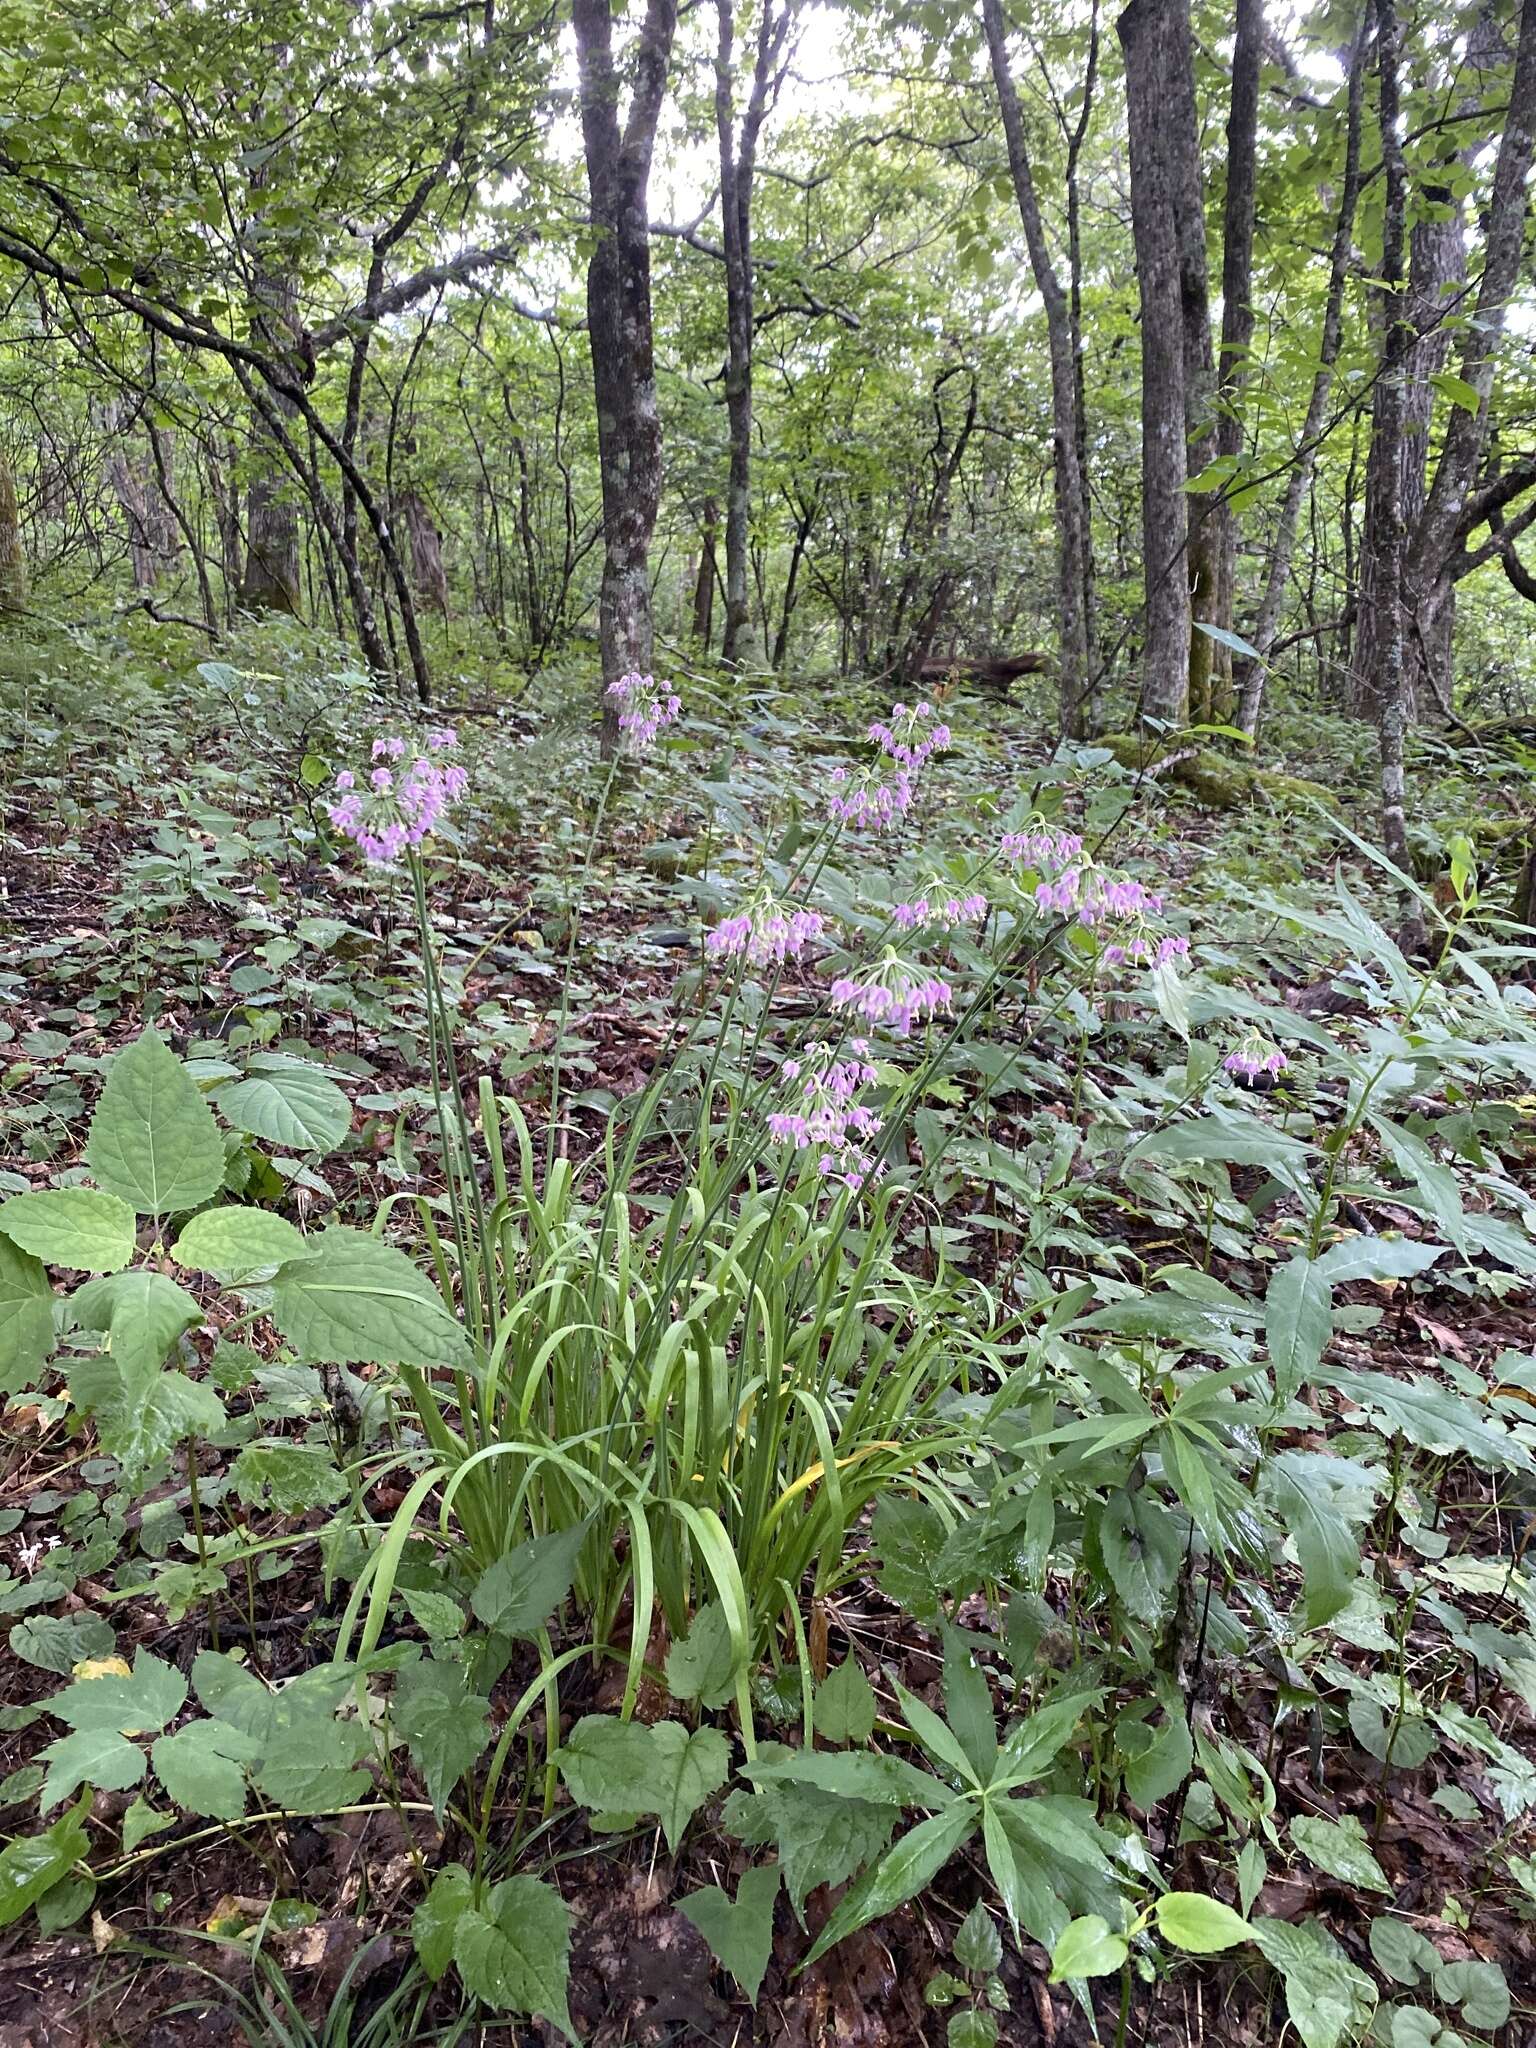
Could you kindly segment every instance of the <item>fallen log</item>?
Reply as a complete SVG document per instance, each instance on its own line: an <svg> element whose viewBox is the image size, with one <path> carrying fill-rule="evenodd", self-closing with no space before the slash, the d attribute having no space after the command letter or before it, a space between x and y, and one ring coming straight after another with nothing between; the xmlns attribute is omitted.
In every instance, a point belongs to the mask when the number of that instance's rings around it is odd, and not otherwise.
<svg viewBox="0 0 1536 2048"><path fill-rule="evenodd" d="M975 656L956 654L924 660L918 671L918 679L924 683L940 684L951 679L1001 688L1022 675L1045 672L1049 665L1049 655L1039 651L1030 651L1012 656Z"/></svg>

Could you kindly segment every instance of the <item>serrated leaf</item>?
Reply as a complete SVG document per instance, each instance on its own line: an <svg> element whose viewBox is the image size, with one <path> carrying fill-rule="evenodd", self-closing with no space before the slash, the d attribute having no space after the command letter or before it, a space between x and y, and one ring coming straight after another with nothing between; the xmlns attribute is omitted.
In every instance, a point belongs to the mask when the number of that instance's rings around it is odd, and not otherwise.
<svg viewBox="0 0 1536 2048"><path fill-rule="evenodd" d="M125 1790L137 1784L146 1773L146 1758L138 1746L110 1728L93 1726L77 1729L45 1746L39 1754L48 1765L48 1775L40 1795L40 1809L46 1812L70 1797L83 1784L97 1791Z"/></svg>
<svg viewBox="0 0 1536 2048"><path fill-rule="evenodd" d="M697 1928L718 1962L731 1974L747 2001L754 2005L772 1952L774 1908L780 1885L780 1869L772 1865L751 1868L742 1875L734 1903L720 1887L709 1887L681 1901L678 1909Z"/></svg>
<svg viewBox="0 0 1536 2048"><path fill-rule="evenodd" d="M716 1729L703 1727L690 1732L676 1721L662 1721L651 1727L656 1790L635 1810L659 1813L669 1849L675 1851L688 1822L708 1798L724 1784L729 1773L730 1751L725 1737Z"/></svg>
<svg viewBox="0 0 1536 2048"><path fill-rule="evenodd" d="M395 1728L406 1740L413 1760L422 1772L438 1823L443 1821L448 1795L475 1763L490 1742L489 1699L470 1692L464 1667L452 1663L425 1661L403 1667L397 1675L391 1712Z"/></svg>
<svg viewBox="0 0 1536 2048"><path fill-rule="evenodd" d="M1272 1500L1295 1546L1304 1581L1303 1627L1310 1629L1320 1627L1348 1608L1360 1564L1360 1542L1324 1481L1310 1466L1288 1464L1289 1453L1273 1459L1264 1474L1264 1490Z"/></svg>
<svg viewBox="0 0 1536 2048"><path fill-rule="evenodd" d="M54 1293L42 1262L24 1252L5 1235L0 1235L0 1396L28 1388L50 1359L54 1348Z"/></svg>
<svg viewBox="0 0 1536 2048"><path fill-rule="evenodd" d="M471 1603L475 1616L489 1629L506 1636L527 1636L541 1628L566 1598L573 1582L590 1523L583 1521L571 1527L528 1540L494 1562L475 1585Z"/></svg>
<svg viewBox="0 0 1536 2048"><path fill-rule="evenodd" d="M752 1779L770 1784L785 1780L808 1784L841 1798L867 1800L880 1805L934 1807L947 1804L955 1796L932 1774L899 1757L871 1751L815 1752L802 1749L781 1757L752 1761L743 1768Z"/></svg>
<svg viewBox="0 0 1536 2048"><path fill-rule="evenodd" d="M642 1723L624 1722L610 1715L586 1716L575 1724L556 1756L560 1772L575 1802L593 1812L653 1812L651 1796L656 1788L650 1779L654 1756L648 1728Z"/></svg>
<svg viewBox="0 0 1536 2048"><path fill-rule="evenodd" d="M1003 1951L1002 1939L984 1903L979 1900L972 1907L956 1933L953 1944L953 1952L958 1962L969 1972L978 1976L986 1976L997 1970L1001 1963Z"/></svg>
<svg viewBox="0 0 1536 2048"><path fill-rule="evenodd" d="M0 1229L16 1246L53 1266L91 1273L112 1273L127 1265L135 1250L136 1218L133 1209L114 1195L84 1188L67 1188L16 1195L0 1204Z"/></svg>
<svg viewBox="0 0 1536 2048"><path fill-rule="evenodd" d="M876 1705L873 1690L858 1660L850 1654L842 1663L829 1672L816 1691L814 1705L814 1723L817 1734L830 1743L859 1745L868 1741L875 1725Z"/></svg>
<svg viewBox="0 0 1536 2048"><path fill-rule="evenodd" d="M280 1440L265 1440L245 1446L230 1468L229 1481L237 1497L245 1503L265 1502L277 1513L293 1516L331 1505L346 1497L349 1490L346 1476L338 1467L334 1456L328 1449Z"/></svg>
<svg viewBox="0 0 1536 2048"><path fill-rule="evenodd" d="M261 1069L215 1090L214 1099L220 1111L234 1128L289 1151L323 1154L337 1149L351 1128L351 1107L343 1091L323 1074L305 1064L262 1064Z"/></svg>
<svg viewBox="0 0 1536 2048"><path fill-rule="evenodd" d="M1170 1599L1177 1579L1184 1546L1174 1514L1160 1503L1148 1500L1145 1488L1131 1495L1118 1488L1106 1498L1092 1525L1103 1567L1118 1598L1133 1618L1150 1624L1159 1621Z"/></svg>
<svg viewBox="0 0 1536 2048"><path fill-rule="evenodd" d="M894 1844L893 1848L851 1887L830 1916L807 1955L806 1968L842 1940L920 1893L979 1824L979 1812L970 1800L955 1800L948 1808L925 1819Z"/></svg>
<svg viewBox="0 0 1536 2048"><path fill-rule="evenodd" d="M963 1632L946 1624L942 1631L944 1659L943 1672L943 1692L948 1723L978 1779L985 1784L992 1772L999 1752L990 1684Z"/></svg>
<svg viewBox="0 0 1536 2048"><path fill-rule="evenodd" d="M867 1801L838 1798L808 1785L785 1780L747 1798L753 1819L766 1823L766 1831L749 1838L776 1842L787 1895L797 1918L803 1926L805 1897L819 1885L840 1885L876 1858L887 1847L898 1816L895 1808ZM735 1795L727 1807L727 1825L731 1825L731 1809L743 1795Z"/></svg>
<svg viewBox="0 0 1536 2048"><path fill-rule="evenodd" d="M205 1210L190 1220L171 1249L178 1264L207 1272L230 1284L308 1256L307 1242L300 1232L284 1219L263 1210L230 1206Z"/></svg>
<svg viewBox="0 0 1536 2048"><path fill-rule="evenodd" d="M737 1670L728 1619L718 1602L710 1602L698 1611L686 1635L673 1644L667 1655L665 1667L668 1689L675 1700L697 1700L708 1709L723 1707L733 1695Z"/></svg>
<svg viewBox="0 0 1536 2048"><path fill-rule="evenodd" d="M454 1931L460 1918L472 1901L473 1885L470 1873L462 1866L455 1864L442 1869L434 1876L430 1889L413 1914L411 1925L412 1938L417 1954L428 1977L435 1983L445 1975L453 1956Z"/></svg>
<svg viewBox="0 0 1536 2048"><path fill-rule="evenodd" d="M458 1916L453 1927L453 1956L467 1990L497 2010L547 2017L575 2042L567 2005L569 1958L569 1915L562 1899L548 1884L531 1877L512 1877L490 1888L483 1910L469 1904Z"/></svg>
<svg viewBox="0 0 1536 2048"><path fill-rule="evenodd" d="M112 1355L131 1394L135 1394L162 1365L181 1334L203 1320L199 1302L163 1274L142 1268L98 1277L83 1284L70 1299L70 1311L81 1328L110 1333Z"/></svg>
<svg viewBox="0 0 1536 2048"><path fill-rule="evenodd" d="M1347 1884L1392 1895L1392 1889L1369 1846L1362 1823L1352 1815L1336 1821L1315 1814L1294 1817L1289 1826L1292 1838L1304 1856L1317 1868Z"/></svg>
<svg viewBox="0 0 1536 2048"><path fill-rule="evenodd" d="M101 1189L129 1204L138 1213L160 1218L201 1206L217 1193L224 1179L225 1151L212 1113L195 1083L152 1027L112 1060L84 1149L86 1162Z"/></svg>
<svg viewBox="0 0 1536 2048"><path fill-rule="evenodd" d="M246 1804L245 1766L255 1759L258 1747L252 1738L225 1722L203 1719L155 1742L151 1753L154 1769L169 1796L187 1812L214 1820L234 1820L244 1813Z"/></svg>
<svg viewBox="0 0 1536 2048"><path fill-rule="evenodd" d="M179 1713L187 1698L187 1683L180 1671L141 1648L136 1654L130 1676L112 1670L99 1677L81 1679L47 1702L48 1711L74 1729L109 1729L125 1734L156 1733Z"/></svg>
<svg viewBox="0 0 1536 2048"><path fill-rule="evenodd" d="M424 1366L461 1361L466 1353L465 1335L433 1286L404 1254L365 1232L335 1224L308 1241L309 1257L283 1265L272 1282L273 1316L279 1330L300 1357L338 1364L404 1364Z"/></svg>

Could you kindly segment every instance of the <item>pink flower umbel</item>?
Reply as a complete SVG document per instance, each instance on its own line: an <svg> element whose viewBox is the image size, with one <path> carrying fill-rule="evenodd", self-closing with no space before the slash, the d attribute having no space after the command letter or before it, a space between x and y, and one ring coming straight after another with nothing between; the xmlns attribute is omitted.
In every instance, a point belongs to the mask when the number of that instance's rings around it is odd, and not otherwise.
<svg viewBox="0 0 1536 2048"><path fill-rule="evenodd" d="M1064 867L1081 856L1083 849L1082 835L1037 823L1018 831L1003 834L999 849L1003 859L1011 863L1026 862L1032 867L1047 873Z"/></svg>
<svg viewBox="0 0 1536 2048"><path fill-rule="evenodd" d="M1188 955L1189 941L1184 935L1168 930L1162 921L1165 897L1131 877L1096 867L1090 860L1079 859L1036 885L1033 893L1036 906L1045 913L1068 917L1101 940L1101 963L1110 968L1130 965L1163 968Z"/></svg>
<svg viewBox="0 0 1536 2048"><path fill-rule="evenodd" d="M910 773L915 773L934 752L947 749L953 740L948 725L938 721L938 715L931 703L921 702L911 708L899 703L893 705L889 722L876 721L867 728L867 738L878 745L889 758Z"/></svg>
<svg viewBox="0 0 1536 2048"><path fill-rule="evenodd" d="M938 931L976 922L986 916L989 908L988 897L968 883L957 883L940 875L931 873L918 893L910 899L895 903L891 909L891 918L904 932L928 929Z"/></svg>
<svg viewBox="0 0 1536 2048"><path fill-rule="evenodd" d="M1224 1057L1221 1063L1225 1070L1246 1085L1252 1085L1262 1078L1276 1079L1286 1070L1287 1061L1283 1052L1257 1029L1248 1032L1238 1047Z"/></svg>
<svg viewBox="0 0 1536 2048"><path fill-rule="evenodd" d="M832 790L828 800L828 811L832 818L856 827L882 828L904 814L910 807L913 796L913 783L910 775L903 769L888 781L884 779L877 764L851 771L842 765L834 768L830 775Z"/></svg>
<svg viewBox="0 0 1536 2048"><path fill-rule="evenodd" d="M608 685L606 695L619 703L618 724L632 754L642 754L652 746L661 730L678 719L681 708L680 697L664 685L658 685L652 676L630 672Z"/></svg>
<svg viewBox="0 0 1536 2048"><path fill-rule="evenodd" d="M823 931L822 915L801 905L783 902L764 885L744 907L706 934L706 951L718 960L740 955L754 965L777 964L799 957L807 944Z"/></svg>
<svg viewBox="0 0 1536 2048"><path fill-rule="evenodd" d="M849 975L839 976L831 985L830 1000L833 1007L846 1010L901 1037L909 1036L913 1025L951 1007L954 990L945 982L922 967L912 965L889 947L882 959L860 979Z"/></svg>
<svg viewBox="0 0 1536 2048"><path fill-rule="evenodd" d="M466 791L469 777L461 765L449 765L418 752L407 767L393 769L380 765L368 772L366 794L351 770L340 770L333 783L339 798L326 807L332 826L356 844L370 866L392 866L408 848L419 848L444 819L452 802ZM397 736L384 736L373 741L371 759L399 763L407 756L407 741ZM454 743L440 732L428 736L428 745L442 752Z"/></svg>
<svg viewBox="0 0 1536 2048"><path fill-rule="evenodd" d="M803 1060L785 1060L781 1072L790 1086L786 1107L768 1114L767 1123L770 1138L801 1151L818 1151L817 1171L823 1178L836 1179L856 1191L885 1171L862 1147L878 1135L882 1127L879 1115L858 1100L859 1090L877 1080L876 1068L866 1059L867 1043L858 1039L850 1042L851 1057L839 1055L822 1042L809 1046Z"/></svg>

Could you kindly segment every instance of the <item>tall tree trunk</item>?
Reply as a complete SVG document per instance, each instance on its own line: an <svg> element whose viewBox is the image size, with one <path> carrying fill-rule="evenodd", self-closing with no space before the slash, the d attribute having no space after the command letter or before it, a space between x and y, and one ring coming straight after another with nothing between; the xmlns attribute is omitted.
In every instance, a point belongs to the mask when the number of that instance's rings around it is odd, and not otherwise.
<svg viewBox="0 0 1536 2048"><path fill-rule="evenodd" d="M649 0L638 38L629 108L621 129L619 113L620 84L613 53L611 0L572 0L580 83L580 108L595 242L587 268L587 308L597 416L603 511L604 563L599 604L599 633L604 686L628 672L651 670L654 634L648 561L662 485L662 446L653 351L648 205L649 173L676 23L676 0ZM609 699L603 698L605 752L617 743L617 723Z"/></svg>
<svg viewBox="0 0 1536 2048"><path fill-rule="evenodd" d="M1175 168L1165 143L1171 78L1188 38L1187 0L1132 0L1116 22L1126 69L1132 220L1140 302L1142 421L1142 502L1144 610L1140 715L1168 723L1182 723L1188 708L1192 621L1187 553L1189 530L1185 322L1179 233L1174 194Z"/></svg>
<svg viewBox="0 0 1536 2048"><path fill-rule="evenodd" d="M1324 428L1343 331L1343 302L1350 269L1354 222L1360 186L1360 135L1369 30L1368 11L1361 21L1348 57L1345 163L1330 257L1329 279L1315 371L1298 449L1290 467L1270 553L1257 619L1247 638L1261 659L1241 658L1236 667L1239 725L1251 738L1257 733L1266 676L1265 658L1275 640L1291 564L1301 508L1309 489ZM1346 513L1344 525L1347 546L1351 520Z"/></svg>
<svg viewBox="0 0 1536 2048"><path fill-rule="evenodd" d="M704 653L708 654L712 637L714 598L718 572L716 560L716 541L718 530L718 507L714 498L708 496L704 502L700 553L692 607L692 637Z"/></svg>
<svg viewBox="0 0 1536 2048"><path fill-rule="evenodd" d="M1084 730L1089 694L1089 659L1087 601L1090 579L1087 502L1081 467L1084 436L1071 307L1062 286L1046 236L1021 113L1009 62L1002 0L983 0L983 17L1013 182L1033 275L1044 309L1051 371L1054 504L1058 529L1057 600L1059 615L1059 721L1064 736L1079 737Z"/></svg>
<svg viewBox="0 0 1536 2048"><path fill-rule="evenodd" d="M1406 230L1407 184L1400 125L1398 24L1393 0L1376 0L1379 115L1385 184L1380 281L1388 314L1383 356L1373 395L1371 456L1368 463L1366 525L1373 538L1377 599L1385 615L1375 642L1369 684L1378 723L1383 846L1390 859L1406 873L1410 870L1404 759L1408 685L1403 594L1404 554L1402 471L1407 357L1414 338L1402 292Z"/></svg>
<svg viewBox="0 0 1536 2048"><path fill-rule="evenodd" d="M271 436L258 421L252 458L254 466L246 491L246 552L238 599L245 609L298 615L300 608L299 519L283 456ZM256 274L252 320L253 340L274 360L291 365L298 320L296 285L292 279L261 268ZM295 419L299 410L292 400L278 393L274 401L285 420Z"/></svg>
<svg viewBox="0 0 1536 2048"><path fill-rule="evenodd" d="M796 0L762 0L752 85L737 137L734 104L734 15L732 0L717 0L718 26L715 105L720 167L722 224L727 310L727 356L725 384L730 452L725 525L726 563L722 657L727 664L737 663L749 613L748 568L750 523L753 403L752 364L755 312L755 279L751 240L751 214L758 142L765 117L783 79L783 56Z"/></svg>
<svg viewBox="0 0 1536 2048"><path fill-rule="evenodd" d="M1249 371L1248 358L1253 333L1252 272L1255 214L1258 107L1264 31L1264 0L1237 0L1223 218L1222 321L1218 384L1220 407L1216 433L1216 456L1235 460L1243 451L1245 437L1242 402ZM1239 526L1226 487L1214 514L1214 623L1230 634L1234 625ZM1231 649L1217 642L1212 649L1212 714L1223 723L1232 716L1232 658Z"/></svg>
<svg viewBox="0 0 1536 2048"><path fill-rule="evenodd" d="M7 450L0 444L0 618L24 613L28 602L28 578L20 526L20 513L13 469Z"/></svg>

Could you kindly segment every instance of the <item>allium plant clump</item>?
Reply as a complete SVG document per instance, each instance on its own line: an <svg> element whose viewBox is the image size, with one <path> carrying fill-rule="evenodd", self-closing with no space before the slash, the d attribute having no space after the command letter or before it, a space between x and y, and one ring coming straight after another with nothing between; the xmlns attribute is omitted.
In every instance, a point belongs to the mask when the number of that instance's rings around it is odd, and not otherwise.
<svg viewBox="0 0 1536 2048"><path fill-rule="evenodd" d="M370 866L393 866L408 849L419 848L443 821L452 805L468 788L468 774L460 764L444 762L440 757L457 746L457 735L452 727L433 728L426 736L427 752L417 752L406 767L399 766L409 752L407 740L396 735L379 736L371 746L373 764L362 786L353 770L341 770L335 778L336 799L326 807L331 824L357 846Z"/></svg>
<svg viewBox="0 0 1536 2048"><path fill-rule="evenodd" d="M659 685L651 675L629 672L609 685L605 694L618 704L618 725L632 754L644 753L653 745L660 731L677 720L681 709L680 697L666 685Z"/></svg>

